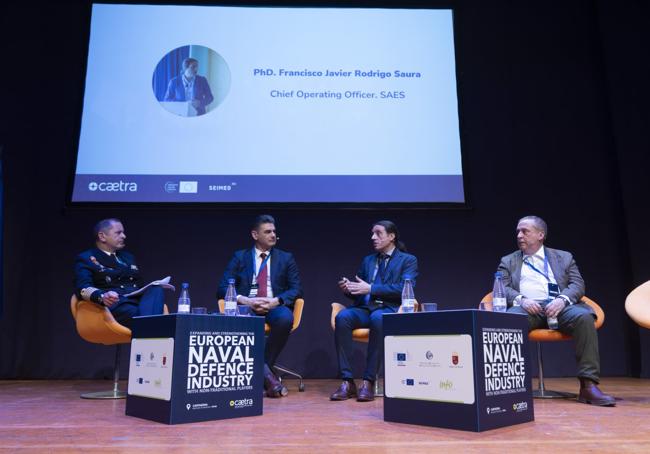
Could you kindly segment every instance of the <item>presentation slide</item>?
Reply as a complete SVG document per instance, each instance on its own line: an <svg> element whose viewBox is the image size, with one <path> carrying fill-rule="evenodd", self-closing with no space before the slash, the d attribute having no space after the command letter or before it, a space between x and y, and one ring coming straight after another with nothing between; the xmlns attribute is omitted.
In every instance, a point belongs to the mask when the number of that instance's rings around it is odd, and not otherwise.
<svg viewBox="0 0 650 454"><path fill-rule="evenodd" d="M328 8L286 8L94 4L92 14L84 100L72 202L344 203L464 203L452 15L452 10Z"/></svg>

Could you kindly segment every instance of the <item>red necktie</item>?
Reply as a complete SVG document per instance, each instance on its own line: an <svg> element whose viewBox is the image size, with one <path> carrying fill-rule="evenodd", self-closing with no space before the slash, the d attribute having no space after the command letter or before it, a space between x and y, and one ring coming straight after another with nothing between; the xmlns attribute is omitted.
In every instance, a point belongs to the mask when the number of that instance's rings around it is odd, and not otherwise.
<svg viewBox="0 0 650 454"><path fill-rule="evenodd" d="M267 297L267 263L264 263L264 261L267 255L266 253L260 253L260 257L264 265L260 271L257 277L258 290L257 295L259 297Z"/></svg>

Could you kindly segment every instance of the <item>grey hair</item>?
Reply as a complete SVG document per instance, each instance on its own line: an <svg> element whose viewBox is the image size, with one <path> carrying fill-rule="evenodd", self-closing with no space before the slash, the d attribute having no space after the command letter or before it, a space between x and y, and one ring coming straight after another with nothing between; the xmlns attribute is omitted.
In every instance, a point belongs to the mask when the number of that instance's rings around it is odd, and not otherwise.
<svg viewBox="0 0 650 454"><path fill-rule="evenodd" d="M518 222L519 224L523 221L528 221L532 222L535 227L536 228L544 233L544 239L546 239L548 234L548 230L546 222L541 218L537 216L533 215L529 215L521 218Z"/></svg>

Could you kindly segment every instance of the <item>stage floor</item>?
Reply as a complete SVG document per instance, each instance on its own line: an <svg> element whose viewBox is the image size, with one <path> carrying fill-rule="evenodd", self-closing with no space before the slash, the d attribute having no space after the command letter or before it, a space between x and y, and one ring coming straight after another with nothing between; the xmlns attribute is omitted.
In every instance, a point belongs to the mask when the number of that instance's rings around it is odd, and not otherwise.
<svg viewBox="0 0 650 454"><path fill-rule="evenodd" d="M388 452L544 452L650 452L650 379L608 378L603 381L603 390L621 399L615 408L598 408L568 400L534 400L536 421L512 427L477 433L383 422L383 403L381 397L368 404L354 401L330 402L327 397L339 384L334 380L306 380L306 392L298 393L296 381L286 380L291 393L284 399L265 399L263 416L170 426L125 416L125 400L104 401L80 399L80 393L110 389L112 385L106 381L0 381L0 452L132 452L143 453L167 451L183 452L256 452L271 451L294 452L370 452L374 454ZM577 379L547 379L547 389L576 392Z"/></svg>

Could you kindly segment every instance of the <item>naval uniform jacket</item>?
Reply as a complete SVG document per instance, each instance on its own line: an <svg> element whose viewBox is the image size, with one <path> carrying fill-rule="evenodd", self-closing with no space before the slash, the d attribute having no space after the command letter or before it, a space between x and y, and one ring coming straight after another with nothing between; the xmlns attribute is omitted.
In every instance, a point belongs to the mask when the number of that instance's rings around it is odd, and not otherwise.
<svg viewBox="0 0 650 454"><path fill-rule="evenodd" d="M134 256L126 251L117 251L116 255L123 264L117 262L115 258L95 247L79 254L75 260L75 292L78 298L102 304L101 294L113 290L121 296L118 304L125 301L136 301L137 297L127 298L122 296L138 289L144 284Z"/></svg>

